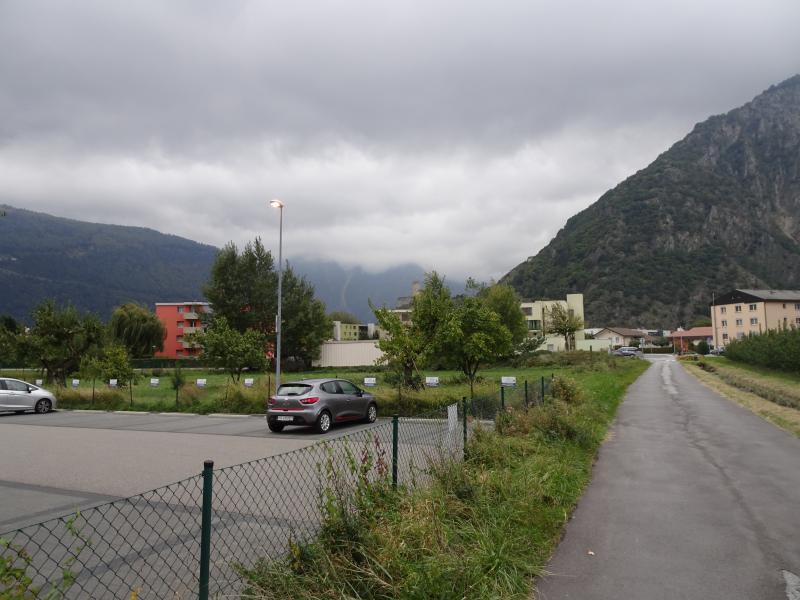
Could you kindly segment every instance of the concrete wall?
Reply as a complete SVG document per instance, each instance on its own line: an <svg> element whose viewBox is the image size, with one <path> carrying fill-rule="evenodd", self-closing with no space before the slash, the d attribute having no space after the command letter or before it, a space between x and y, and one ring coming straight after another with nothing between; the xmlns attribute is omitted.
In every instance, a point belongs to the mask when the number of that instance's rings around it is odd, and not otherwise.
<svg viewBox="0 0 800 600"><path fill-rule="evenodd" d="M314 361L313 366L320 367L372 366L383 354L378 348L376 341L367 340L365 341L329 341L322 344L320 360Z"/></svg>
<svg viewBox="0 0 800 600"><path fill-rule="evenodd" d="M608 352L611 347L611 341L606 339L584 339L582 340L576 340L576 349L584 351L604 352Z"/></svg>

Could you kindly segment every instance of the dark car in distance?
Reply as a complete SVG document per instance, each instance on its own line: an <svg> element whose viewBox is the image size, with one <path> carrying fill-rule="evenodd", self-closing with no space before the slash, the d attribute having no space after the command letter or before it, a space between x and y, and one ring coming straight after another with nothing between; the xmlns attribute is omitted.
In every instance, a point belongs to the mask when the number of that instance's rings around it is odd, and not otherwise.
<svg viewBox="0 0 800 600"><path fill-rule="evenodd" d="M375 398L348 380L333 378L319 378L283 383L279 387L275 395L269 398L267 409L267 425L272 432L280 432L288 425L313 426L318 433L327 433L334 423L350 421L374 422L377 418L378 410Z"/></svg>

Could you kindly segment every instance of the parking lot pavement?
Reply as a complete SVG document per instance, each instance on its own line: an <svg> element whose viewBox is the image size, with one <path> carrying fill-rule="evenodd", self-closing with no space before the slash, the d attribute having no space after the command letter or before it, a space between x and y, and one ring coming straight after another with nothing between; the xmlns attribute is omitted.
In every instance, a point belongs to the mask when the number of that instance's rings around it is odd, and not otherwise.
<svg viewBox="0 0 800 600"><path fill-rule="evenodd" d="M213 417L192 415L127 414L63 411L48 414L0 415L0 532L115 498L129 496L198 474L205 459L213 459L217 467L228 466L302 448L323 439L332 439L371 426L355 424L338 427L324 437L307 428L288 428L279 434L269 432L263 417Z"/></svg>

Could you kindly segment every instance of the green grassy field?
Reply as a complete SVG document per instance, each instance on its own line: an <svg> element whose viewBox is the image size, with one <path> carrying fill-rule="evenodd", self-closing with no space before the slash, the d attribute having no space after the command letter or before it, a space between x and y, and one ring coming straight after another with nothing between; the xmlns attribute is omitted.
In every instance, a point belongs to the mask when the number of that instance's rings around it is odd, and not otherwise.
<svg viewBox="0 0 800 600"><path fill-rule="evenodd" d="M531 598L533 586L561 537L565 525L591 477L592 464L627 387L649 366L644 360L627 360L600 366L558 369L555 376L568 380L557 385L558 397L526 410L510 410L500 414L493 431L479 429L468 445L466 462L451 462L449 468L440 468L432 487L393 491L385 481L362 491L357 511L331 509L318 539L308 544L292 544L286 561L264 561L247 573L251 586L246 592L247 598L321 600L326 598L403 599L460 599Z"/></svg>
<svg viewBox="0 0 800 600"><path fill-rule="evenodd" d="M132 387L112 389L104 382L96 381L93 395L91 381L82 379L77 389L49 386L56 394L61 408L183 412L256 414L265 412L265 403L274 388L274 373L256 373L245 375L239 383L234 383L228 375L219 371L183 369L186 381L177 398L170 381L170 369L137 371L137 379ZM381 414L416 414L470 396L469 383L459 371L426 371L423 375L439 377L440 387L414 391L400 390L385 383L385 372L378 370L343 368L281 374L284 381L316 377L338 377L351 380L362 388L364 377L376 377L378 386L367 389L377 397ZM517 379L517 388L506 390L506 400L509 405L522 405L526 379L529 385L529 397L533 397L539 388L542 378L548 378L563 371L607 369L616 362L604 354L578 353L578 357L556 356L542 356L540 365L524 368L498 367L488 368L479 372L479 381L475 387L475 398L498 401L500 394L500 377L514 375ZM22 371L4 371L3 374L33 382L40 375L35 370ZM246 388L243 383L245 377L254 378L253 388ZM150 378L158 376L159 387L150 387ZM196 385L196 379L206 379L206 385L203 389ZM577 366L568 364L576 361L580 362Z"/></svg>

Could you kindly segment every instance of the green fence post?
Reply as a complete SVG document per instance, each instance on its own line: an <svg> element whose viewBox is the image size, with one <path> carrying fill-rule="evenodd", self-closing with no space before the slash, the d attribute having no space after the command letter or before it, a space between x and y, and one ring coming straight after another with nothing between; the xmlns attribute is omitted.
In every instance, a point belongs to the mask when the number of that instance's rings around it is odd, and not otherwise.
<svg viewBox="0 0 800 600"><path fill-rule="evenodd" d="M466 457L466 452L468 435L467 430L467 401L466 397L462 397L463 417L463 449L464 457Z"/></svg>
<svg viewBox="0 0 800 600"><path fill-rule="evenodd" d="M541 386L540 399L540 403L542 404L544 403L545 393L545 389L544 376L541 376Z"/></svg>
<svg viewBox="0 0 800 600"><path fill-rule="evenodd" d="M399 417L396 413L392 418L392 485L395 490L397 488L398 478L398 431Z"/></svg>
<svg viewBox="0 0 800 600"><path fill-rule="evenodd" d="M501 410L504 410L505 406L505 389L506 388L501 385L500 391L501 401Z"/></svg>
<svg viewBox="0 0 800 600"><path fill-rule="evenodd" d="M204 460L203 479L202 514L201 529L200 577L199 600L208 600L209 594L209 581L210 551L213 485L213 460Z"/></svg>
<svg viewBox="0 0 800 600"><path fill-rule="evenodd" d="M524 384L524 396L525 408L527 409L529 405L528 383L527 379L526 378Z"/></svg>

